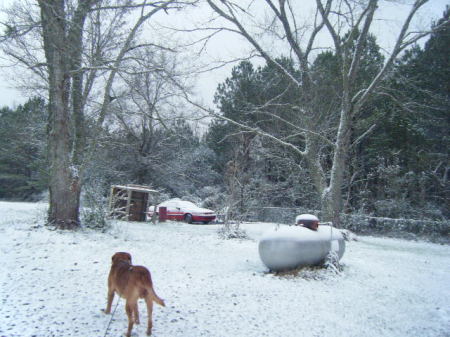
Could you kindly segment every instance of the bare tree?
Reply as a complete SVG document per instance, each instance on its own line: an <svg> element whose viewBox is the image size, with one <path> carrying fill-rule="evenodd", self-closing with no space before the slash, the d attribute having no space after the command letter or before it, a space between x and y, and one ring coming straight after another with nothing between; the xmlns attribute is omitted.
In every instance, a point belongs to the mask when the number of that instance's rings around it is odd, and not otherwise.
<svg viewBox="0 0 450 337"><path fill-rule="evenodd" d="M187 75L179 69L176 51L168 48L154 50L151 46L130 51L129 58L126 62L128 71L120 73L120 92L117 96L117 103L113 111L114 117L121 125L124 130L139 143L139 152L143 157L151 154L153 145L159 140L154 135L157 128L167 128L166 124L167 120L180 117L173 111L178 109L177 104L179 93L188 90L185 85Z"/></svg>
<svg viewBox="0 0 450 337"><path fill-rule="evenodd" d="M273 117L291 127L304 138L304 148L290 142L288 138L280 138L255 125L241 123L228 119L229 122L238 125L244 129L265 136L291 149L305 158L313 181L322 201L322 209L328 220L332 220L338 225L342 204L342 187L347 164L346 159L349 153L352 127L362 108L376 93L382 81L386 78L402 51L430 33L430 31L415 32L410 29L412 19L427 0L416 0L410 7L409 12L397 34L396 42L381 68L365 85L356 80L360 71L365 48L373 25L378 6L378 0L354 1L315 0L315 16L308 22L301 22L302 6L288 0L273 0L241 2L225 0L206 0L214 12L227 23L216 29L235 32L246 39L266 62L273 65L290 80L291 84L298 88L299 101L296 110L299 117L296 124L273 115ZM339 111L333 111L334 115L338 116L337 125L330 138L323 129L323 121L328 115L317 109L317 100L327 100L321 94L313 78L312 61L315 56L314 51L319 47L318 36L326 31L332 40L332 50L339 61L340 67ZM294 59L300 71L300 77L295 76L276 59L278 55L274 52L273 43L284 46ZM324 146L331 148L331 166L324 165L321 155ZM271 19L263 23L257 21L258 13L271 13ZM270 34L272 46L268 47L266 43ZM264 111L265 107L258 107L259 112ZM265 8L260 7L265 3Z"/></svg>
<svg viewBox="0 0 450 337"><path fill-rule="evenodd" d="M135 42L143 24L158 13L180 8L189 2L173 0L157 1L127 1L85 0L81 1L59 0L39 1L40 19L28 20L25 26L11 18L5 39L21 44L18 49L9 49L9 55L17 61L45 80L48 93L49 119L48 128L48 141L50 172L50 201L48 222L60 228L75 228L79 226L79 208L83 171L86 162L95 149L97 142L95 138L87 145L86 136L85 109L88 105L96 81L101 74L106 80L101 84L102 98L93 112L97 112L95 119L94 134L98 135L109 110L112 99L112 87L117 75L121 72L124 61L131 50L140 47ZM22 53L31 49L25 38L27 34L39 32L40 42L38 46L42 48L45 57L43 61L29 57L31 53ZM125 14L134 13L138 11L137 19L133 25L128 25L122 20ZM108 17L113 20L110 26L103 24L101 13L114 12ZM114 37L115 32L112 27L118 28L123 35L118 39ZM23 14L31 13L33 6L23 10ZM116 45L111 45L111 40L116 41ZM85 34L90 38L87 44Z"/></svg>

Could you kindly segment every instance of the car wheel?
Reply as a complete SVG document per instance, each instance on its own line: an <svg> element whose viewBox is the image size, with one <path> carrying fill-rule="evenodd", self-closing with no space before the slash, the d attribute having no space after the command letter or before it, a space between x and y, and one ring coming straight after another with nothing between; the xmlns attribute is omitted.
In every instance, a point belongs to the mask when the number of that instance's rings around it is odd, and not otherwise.
<svg viewBox="0 0 450 337"><path fill-rule="evenodd" d="M191 224L192 222L192 215L190 214L186 214L184 218L185 222Z"/></svg>
<svg viewBox="0 0 450 337"><path fill-rule="evenodd" d="M209 221L203 221L203 224L209 224Z"/></svg>

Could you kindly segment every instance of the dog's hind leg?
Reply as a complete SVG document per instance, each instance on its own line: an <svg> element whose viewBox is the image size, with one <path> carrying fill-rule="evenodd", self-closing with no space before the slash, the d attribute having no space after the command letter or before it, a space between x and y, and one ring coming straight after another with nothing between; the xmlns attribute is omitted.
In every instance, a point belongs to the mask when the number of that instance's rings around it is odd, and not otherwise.
<svg viewBox="0 0 450 337"><path fill-rule="evenodd" d="M138 305L137 300L135 304L133 307L134 317L134 321L136 324L140 324L139 316Z"/></svg>
<svg viewBox="0 0 450 337"><path fill-rule="evenodd" d="M152 320L153 302L152 298L149 294L145 297L145 301L147 305L148 324L147 331L147 335L150 336L152 331Z"/></svg>
<svg viewBox="0 0 450 337"><path fill-rule="evenodd" d="M131 333L133 326L134 321L133 320L133 307L135 306L128 301L127 300L125 307L126 312L128 319L128 327L126 335L126 337L131 337Z"/></svg>

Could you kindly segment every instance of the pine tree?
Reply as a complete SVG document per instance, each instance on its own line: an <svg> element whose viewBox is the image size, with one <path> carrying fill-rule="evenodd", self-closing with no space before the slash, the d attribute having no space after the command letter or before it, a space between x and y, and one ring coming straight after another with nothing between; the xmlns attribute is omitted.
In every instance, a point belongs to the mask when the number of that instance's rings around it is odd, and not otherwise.
<svg viewBox="0 0 450 337"><path fill-rule="evenodd" d="M32 197L46 189L48 180L47 174L46 153L46 107L44 101L39 98L34 98L14 109L6 107L0 109L0 198L17 199L24 200Z"/></svg>

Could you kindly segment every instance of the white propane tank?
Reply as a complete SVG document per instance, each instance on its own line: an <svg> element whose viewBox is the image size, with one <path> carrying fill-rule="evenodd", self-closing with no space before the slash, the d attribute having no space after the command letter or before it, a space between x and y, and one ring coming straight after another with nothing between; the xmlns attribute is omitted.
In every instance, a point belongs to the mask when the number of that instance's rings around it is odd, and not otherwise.
<svg viewBox="0 0 450 337"><path fill-rule="evenodd" d="M300 226L281 226L265 233L259 243L259 254L262 261L271 271L281 271L293 269L302 266L311 266L319 264L323 262L330 251L335 251L340 260L345 252L345 243L344 238L339 230L327 225L320 225L317 230L313 230Z"/></svg>

